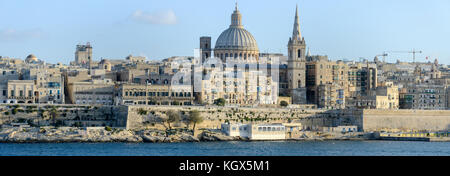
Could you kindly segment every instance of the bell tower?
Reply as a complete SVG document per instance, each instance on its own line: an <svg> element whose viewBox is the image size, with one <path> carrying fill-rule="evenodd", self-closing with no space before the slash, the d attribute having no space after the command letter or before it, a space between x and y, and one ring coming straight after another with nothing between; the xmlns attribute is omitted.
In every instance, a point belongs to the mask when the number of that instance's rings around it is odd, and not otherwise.
<svg viewBox="0 0 450 176"><path fill-rule="evenodd" d="M202 63L204 63L207 59L211 57L211 50L212 52L211 45L211 37L207 36L202 36L204 37L200 37L200 48L202 53L201 58Z"/></svg>
<svg viewBox="0 0 450 176"><path fill-rule="evenodd" d="M291 95L293 105L294 104L306 104L306 70L305 66L306 58L306 44L304 39L301 34L299 20L298 11L298 7L296 7L295 19L294 23L292 36L289 40L288 45L288 85L289 91Z"/></svg>

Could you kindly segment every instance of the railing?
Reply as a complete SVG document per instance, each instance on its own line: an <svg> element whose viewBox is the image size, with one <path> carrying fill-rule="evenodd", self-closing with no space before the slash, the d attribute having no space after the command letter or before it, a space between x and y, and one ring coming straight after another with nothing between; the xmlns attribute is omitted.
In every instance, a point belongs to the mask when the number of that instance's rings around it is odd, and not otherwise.
<svg viewBox="0 0 450 176"><path fill-rule="evenodd" d="M20 96L9 96L8 99L34 99L34 97L30 97Z"/></svg>

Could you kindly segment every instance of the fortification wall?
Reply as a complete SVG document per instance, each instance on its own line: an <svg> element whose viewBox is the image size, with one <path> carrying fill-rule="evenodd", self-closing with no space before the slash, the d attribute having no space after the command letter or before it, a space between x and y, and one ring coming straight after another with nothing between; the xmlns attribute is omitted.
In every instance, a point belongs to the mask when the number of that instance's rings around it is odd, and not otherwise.
<svg viewBox="0 0 450 176"><path fill-rule="evenodd" d="M240 123L285 123L290 121L294 121L307 124L311 124L313 126L317 126L317 123L329 123L329 121L320 120L316 120L316 118L323 117L328 117L329 112L325 110L308 110L284 108L239 108L210 106L129 106L128 112L127 129L136 129L149 127L156 128L167 128L161 122L161 118L166 118L166 112L172 110L180 113L180 115L183 120L177 124L172 124L176 126L189 126L185 121L190 111L197 110L204 119L203 123L196 125L200 128L220 128L221 123L229 122ZM141 113L145 111L145 114Z"/></svg>
<svg viewBox="0 0 450 176"><path fill-rule="evenodd" d="M0 125L6 125L12 123L26 123L32 126L46 126L50 125L63 126L72 126L83 127L102 126L125 127L127 119L128 107L124 106L104 106L62 105L58 104L52 105L19 104L18 104L13 105L0 105ZM53 118L52 112L54 108L56 111L56 116Z"/></svg>
<svg viewBox="0 0 450 176"><path fill-rule="evenodd" d="M374 131L433 131L450 130L450 110L388 110L363 110L363 130L367 132Z"/></svg>

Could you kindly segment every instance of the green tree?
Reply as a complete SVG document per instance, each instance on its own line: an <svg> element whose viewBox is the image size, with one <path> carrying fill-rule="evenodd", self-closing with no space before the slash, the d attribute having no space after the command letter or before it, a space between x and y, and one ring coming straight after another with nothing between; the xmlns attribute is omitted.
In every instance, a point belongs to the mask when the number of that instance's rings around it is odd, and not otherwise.
<svg viewBox="0 0 450 176"><path fill-rule="evenodd" d="M139 109L138 110L138 114L141 115L146 115L147 113L147 111L141 108Z"/></svg>
<svg viewBox="0 0 450 176"><path fill-rule="evenodd" d="M201 116L199 111L195 110L191 111L190 110L188 121L193 124L193 132L195 132L196 123L197 124L198 124L202 122L203 122L203 117Z"/></svg>
<svg viewBox="0 0 450 176"><path fill-rule="evenodd" d="M171 123L175 123L179 121L180 121L180 116L178 112L171 110L170 110L166 112L167 117L168 117L166 121L168 124L170 130L171 128Z"/></svg>
<svg viewBox="0 0 450 176"><path fill-rule="evenodd" d="M53 126L54 126L58 125L56 124L56 120L58 116L59 113L55 107L51 107L53 108L50 110L50 116L52 120L53 124Z"/></svg>
<svg viewBox="0 0 450 176"><path fill-rule="evenodd" d="M14 115L18 112L17 108L13 108L15 109L12 109L12 114Z"/></svg>
<svg viewBox="0 0 450 176"><path fill-rule="evenodd" d="M280 106L284 107L288 106L288 103L285 101L281 101L280 104Z"/></svg>
<svg viewBox="0 0 450 176"><path fill-rule="evenodd" d="M224 98L219 98L215 100L214 99L214 104L218 106L225 106L225 102L226 103Z"/></svg>

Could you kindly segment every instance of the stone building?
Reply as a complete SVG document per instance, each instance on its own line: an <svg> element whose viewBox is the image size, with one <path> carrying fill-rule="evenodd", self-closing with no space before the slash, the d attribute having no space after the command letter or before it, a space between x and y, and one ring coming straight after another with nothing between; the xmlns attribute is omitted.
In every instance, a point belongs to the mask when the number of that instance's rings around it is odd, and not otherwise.
<svg viewBox="0 0 450 176"><path fill-rule="evenodd" d="M211 44L211 37L207 36L202 36L204 37L200 37L200 43L201 55L201 59L202 57L201 63L203 63L207 60L206 59L210 58L212 53Z"/></svg>
<svg viewBox="0 0 450 176"><path fill-rule="evenodd" d="M92 61L92 47L89 42L85 45L78 45L76 46L75 59L75 63L74 61L73 65L80 65L86 67L90 67L90 65Z"/></svg>
<svg viewBox="0 0 450 176"><path fill-rule="evenodd" d="M126 57L126 60L132 63L139 64L145 63L146 57L142 56L134 56L130 55Z"/></svg>
<svg viewBox="0 0 450 176"><path fill-rule="evenodd" d="M305 55L306 49L306 44L304 39L301 34L298 13L298 8L297 6L296 11L294 25L292 37L289 39L288 46L288 68L287 75L289 91L292 98L292 104L307 104L306 97L306 74L305 63L306 59Z"/></svg>
<svg viewBox="0 0 450 176"><path fill-rule="evenodd" d="M375 90L375 95L377 99L376 102L376 109L399 109L399 90L398 86L394 85L393 82L384 82L384 83L378 86Z"/></svg>
<svg viewBox="0 0 450 176"><path fill-rule="evenodd" d="M307 63L306 61L306 74L307 98L309 103L318 104L319 99L318 98L319 93L318 86L326 84L335 83L334 85L339 85L339 87L346 91L348 90L348 69L349 71L348 65L341 61L329 61L327 57L311 57Z"/></svg>
<svg viewBox="0 0 450 176"><path fill-rule="evenodd" d="M242 74L230 76L224 76L224 72L212 70L205 75L201 81L201 91L198 98L201 104L213 104L216 99L220 98L224 98L227 104L249 105L256 104L275 104L277 101L277 92L272 91L277 89L278 84L265 74L262 74L256 71L242 72ZM231 71L227 71L230 73L235 73Z"/></svg>
<svg viewBox="0 0 450 176"><path fill-rule="evenodd" d="M38 103L51 104L65 104L65 96L64 91L65 83L65 79L61 72L59 68L49 68L45 67L41 68L39 67L37 68L32 68L25 70L23 76L24 80L34 80L36 85L36 91L39 92L35 95Z"/></svg>
<svg viewBox="0 0 450 176"><path fill-rule="evenodd" d="M98 67L100 69L102 69L109 72L112 70L112 66L111 62L105 59L103 59L99 62Z"/></svg>
<svg viewBox="0 0 450 176"><path fill-rule="evenodd" d="M140 84L122 83L115 88L115 105L192 105L194 100L192 91L191 86L180 86L162 85Z"/></svg>
<svg viewBox="0 0 450 176"><path fill-rule="evenodd" d="M349 65L348 76L349 92L352 92L358 95L368 95L369 91L375 89L377 86L377 69L369 66L365 66L364 64L360 63L355 63L357 64L353 64Z"/></svg>
<svg viewBox="0 0 450 176"><path fill-rule="evenodd" d="M114 95L114 88L115 84L109 78L104 80L92 80L84 82L73 82L68 85L69 99L71 104L78 104L101 105L113 105Z"/></svg>
<svg viewBox="0 0 450 176"><path fill-rule="evenodd" d="M35 95L37 92L36 86L35 85L35 81L31 80L9 80L7 84L7 98L6 102L9 103L33 103L37 102Z"/></svg>
<svg viewBox="0 0 450 176"><path fill-rule="evenodd" d="M132 68L126 68L122 70L117 72L118 81L122 82L137 83L141 81L143 79L145 80L146 75L145 70L138 69Z"/></svg>
<svg viewBox="0 0 450 176"><path fill-rule="evenodd" d="M17 70L11 69L1 68L0 71L0 91L2 92L0 95L0 103L9 103L8 98L8 81L11 80L18 80L19 78L19 72L15 71Z"/></svg>
<svg viewBox="0 0 450 176"><path fill-rule="evenodd" d="M429 78L432 79L440 79L441 77L441 73L439 69L438 70L438 65L434 64L433 63L431 71L428 73Z"/></svg>
<svg viewBox="0 0 450 176"><path fill-rule="evenodd" d="M332 109L345 109L345 95L346 91L345 90L342 86L337 83L331 82L333 83L328 83L322 84L318 86L318 106L319 108Z"/></svg>
<svg viewBox="0 0 450 176"><path fill-rule="evenodd" d="M443 85L429 84L424 83L422 84L410 84L405 86L405 91L399 96L402 97L402 104L400 105L402 108L413 109L436 110L443 110L448 108L448 94L447 90L448 90L447 85Z"/></svg>

